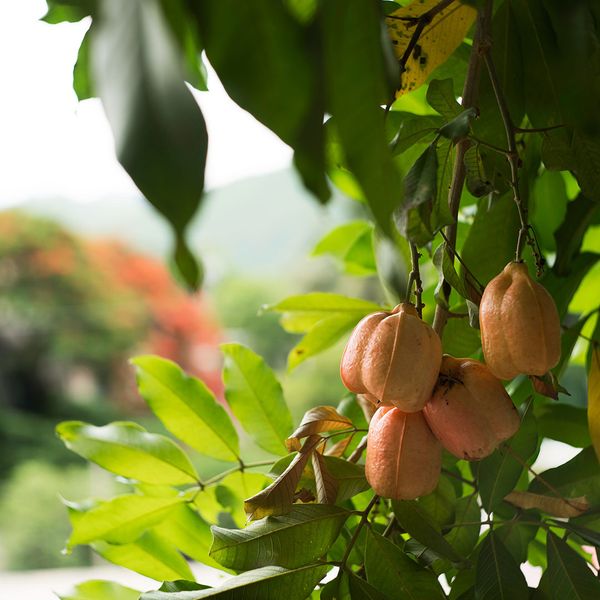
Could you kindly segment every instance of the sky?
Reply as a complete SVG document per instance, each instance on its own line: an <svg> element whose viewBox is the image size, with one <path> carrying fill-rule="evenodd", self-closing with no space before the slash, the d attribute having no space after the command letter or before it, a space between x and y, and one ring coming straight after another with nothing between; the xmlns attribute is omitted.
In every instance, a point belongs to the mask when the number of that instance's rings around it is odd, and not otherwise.
<svg viewBox="0 0 600 600"><path fill-rule="evenodd" d="M84 202L111 197L138 197L139 193L128 176L116 161L110 129L98 99L92 99L79 103L72 89L72 71L81 39L89 26L88 22L49 25L38 20L46 11L45 0L0 0L0 86L0 208L31 200L64 198ZM241 179L282 169L291 164L292 151L273 134L230 100L217 79L212 74L209 79L210 91L196 94L206 120L210 139L206 175L207 189L213 189Z"/></svg>

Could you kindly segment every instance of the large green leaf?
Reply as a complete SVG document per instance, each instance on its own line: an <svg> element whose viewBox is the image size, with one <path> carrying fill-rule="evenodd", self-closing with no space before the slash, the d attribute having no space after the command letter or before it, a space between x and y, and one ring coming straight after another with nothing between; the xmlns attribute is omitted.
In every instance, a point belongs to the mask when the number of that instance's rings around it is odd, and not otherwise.
<svg viewBox="0 0 600 600"><path fill-rule="evenodd" d="M369 275L376 274L377 270L375 259L373 243L373 225L365 220L346 223L335 228L329 232L317 243L312 252L313 257L329 254L341 262L346 272L353 275Z"/></svg>
<svg viewBox="0 0 600 600"><path fill-rule="evenodd" d="M288 600L305 600L310 594L316 585L324 576L329 566L317 564L290 570L275 566L264 567L247 572L227 580L223 585L208 590L198 591L188 591L172 593L164 592L147 592L141 596L141 600L201 600L205 598L216 598L220 600L280 600L284 598Z"/></svg>
<svg viewBox="0 0 600 600"><path fill-rule="evenodd" d="M75 585L72 589L64 594L58 594L59 600L139 600L140 592L131 588L124 586L114 582L102 580L91 580Z"/></svg>
<svg viewBox="0 0 600 600"><path fill-rule="evenodd" d="M378 224L385 231L390 231L390 215L401 199L400 182L387 142L383 112L379 106L391 97L391 90L387 88L383 43L389 43L381 34L381 16L378 5L367 0L359 0L349 3L344 0L330 0L321 6L325 84L328 103L327 108L332 116L347 164L356 177Z"/></svg>
<svg viewBox="0 0 600 600"><path fill-rule="evenodd" d="M596 506L600 501L600 467L592 445L584 449L571 460L555 468L540 473L543 479L547 483L563 497L576 497L585 496L592 506ZM554 494L554 491L549 491L546 485L539 479L534 479L529 486L529 492Z"/></svg>
<svg viewBox="0 0 600 600"><path fill-rule="evenodd" d="M153 411L171 432L200 453L217 459L235 461L239 455L239 443L237 433L224 407L217 402L213 394L204 383L194 377L188 376L173 362L156 356L140 356L131 360L136 369L139 392Z"/></svg>
<svg viewBox="0 0 600 600"><path fill-rule="evenodd" d="M200 283L201 273L184 242L185 229L198 208L204 185L204 169L208 142L205 123L201 111L184 82L185 74L178 48L163 18L159 0L131 0L124 4L118 0L102 0L91 28L91 58L95 90L101 99L113 132L118 159L144 195L172 224L176 237L175 261L189 286L195 287Z"/></svg>
<svg viewBox="0 0 600 600"><path fill-rule="evenodd" d="M288 366L290 370L296 367L305 360L327 349L337 342L341 337L355 326L358 320L357 316L353 314L338 314L333 316L327 317L317 322L308 332L291 350L288 356Z"/></svg>
<svg viewBox="0 0 600 600"><path fill-rule="evenodd" d="M584 559L552 532L548 530L547 539L547 555L548 565L539 587L547 592L547 597L556 600L563 599L586 600L594 600L600 597L600 582L588 567Z"/></svg>
<svg viewBox="0 0 600 600"><path fill-rule="evenodd" d="M502 503L503 499L516 485L524 469L524 464L530 463L538 448L538 438L536 421L530 410L521 423L519 431L490 456L479 462L477 475L483 508L489 513L493 511Z"/></svg>
<svg viewBox="0 0 600 600"><path fill-rule="evenodd" d="M189 4L197 19L207 56L228 93L234 101L264 124L294 149L296 165L307 187L322 201L328 200L329 192L324 173L323 122L324 101L320 84L317 55L311 41L318 35L315 24L301 24L290 14L284 3L274 3L268 0L241 3L236 0L223 0L218 2L194 2Z"/></svg>
<svg viewBox="0 0 600 600"><path fill-rule="evenodd" d="M535 410L540 437L550 438L570 445L576 447L583 448L589 446L591 442L588 426L587 417L587 413L585 409L565 404L558 404L553 402L537 406Z"/></svg>
<svg viewBox="0 0 600 600"><path fill-rule="evenodd" d="M396 519L402 528L423 545L430 548L441 556L443 556L453 561L459 562L461 558L457 552L443 536L440 527L417 501L393 501L392 506Z"/></svg>
<svg viewBox="0 0 600 600"><path fill-rule="evenodd" d="M275 375L263 359L248 348L240 344L230 343L221 346L225 359L223 374L226 399L233 413L240 422L242 426L259 446L272 453L281 455L287 452L284 441L292 431L292 418L284 398L281 386Z"/></svg>
<svg viewBox="0 0 600 600"><path fill-rule="evenodd" d="M288 568L295 568L315 561L326 553L337 537L349 514L345 509L328 505L308 504L295 506L288 514L274 517L268 517L254 522L243 530L226 529L219 527L212 527L214 539L210 552L212 558L224 566L238 570L246 570L269 565L276 565Z"/></svg>
<svg viewBox="0 0 600 600"><path fill-rule="evenodd" d="M323 459L328 471L336 481L338 486L336 502L339 503L367 490L370 486L366 480L364 466L347 461L337 457L324 455Z"/></svg>
<svg viewBox="0 0 600 600"><path fill-rule="evenodd" d="M108 561L156 580L193 579L193 575L188 564L181 554L164 537L153 531L148 531L133 543L118 545L100 541L92 544L94 551Z"/></svg>
<svg viewBox="0 0 600 600"><path fill-rule="evenodd" d="M448 78L443 80L433 79L430 83L427 90L426 96L428 104L449 121L454 118L463 110L457 100L452 79Z"/></svg>
<svg viewBox="0 0 600 600"><path fill-rule="evenodd" d="M291 333L303 333L325 318L344 315L351 316L357 320L370 313L383 310L381 306L372 302L358 298L353 298L337 294L320 292L314 292L303 295L289 297L275 304L265 307L266 310L282 313L282 326Z"/></svg>
<svg viewBox="0 0 600 600"><path fill-rule="evenodd" d="M180 447L167 437L146 432L142 427L134 423L124 422L116 422L99 428L79 421L67 421L58 425L56 430L58 435L70 450L110 471L122 476L153 484L176 485L197 482L198 476L190 460Z"/></svg>
<svg viewBox="0 0 600 600"><path fill-rule="evenodd" d="M404 598L412 600L444 598L445 596L434 573L422 567L406 555L402 550L387 539L369 529L366 539L365 564L367 580L370 584L389 598Z"/></svg>
<svg viewBox="0 0 600 600"><path fill-rule="evenodd" d="M494 532L490 531L484 540L477 560L476 581L475 593L478 600L529 600L529 590L524 576L520 570L518 565L512 557Z"/></svg>
<svg viewBox="0 0 600 600"><path fill-rule="evenodd" d="M175 508L162 522L155 526L154 531L183 553L197 562L220 568L219 564L209 556L209 551L212 541L212 537L209 524L194 510L188 506L182 505Z"/></svg>
<svg viewBox="0 0 600 600"><path fill-rule="evenodd" d="M513 260L515 251L519 226L518 212L512 198L508 196L502 196L488 210L487 199L480 200L477 213L468 233L461 252L461 257L478 280L484 285L499 273L509 261Z"/></svg>
<svg viewBox="0 0 600 600"><path fill-rule="evenodd" d="M445 537L449 544L459 552L463 556L468 557L478 542L481 526L477 524L481 517L481 512L477 498L477 494L473 494L457 499L455 507L455 525ZM462 525L462 523L470 523L470 525Z"/></svg>
<svg viewBox="0 0 600 600"><path fill-rule="evenodd" d="M120 544L131 542L138 538L147 530L166 518L184 499L178 496L162 498L130 494L116 497L100 504L80 515L73 523L73 531L68 541L69 546L89 543L96 540L103 540L111 543Z"/></svg>

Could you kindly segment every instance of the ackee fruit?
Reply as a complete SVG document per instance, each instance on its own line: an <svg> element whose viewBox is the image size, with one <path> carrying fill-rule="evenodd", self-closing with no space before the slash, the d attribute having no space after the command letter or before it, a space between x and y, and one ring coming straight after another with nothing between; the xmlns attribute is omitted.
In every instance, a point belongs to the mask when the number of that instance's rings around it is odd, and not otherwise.
<svg viewBox="0 0 600 600"><path fill-rule="evenodd" d="M366 479L377 494L388 498L409 500L431 493L437 486L441 471L442 447L429 428L422 412L406 413L394 407L380 407L371 420L369 427L366 460Z"/></svg>
<svg viewBox="0 0 600 600"><path fill-rule="evenodd" d="M383 405L393 404L404 412L416 412L421 410L430 397L437 378L442 356L441 342L438 336L428 324L421 320L412 304L404 303L397 306L391 313L379 312L369 315L360 321L352 333L342 356L340 372L343 383L351 392L371 395Z"/></svg>
<svg viewBox="0 0 600 600"><path fill-rule="evenodd" d="M560 358L560 322L556 306L552 298L545 288L530 277L526 263L511 262L486 287L481 300L479 314L483 351L486 363L494 375L501 379L511 379L520 373L541 376L557 364Z"/></svg>
<svg viewBox="0 0 600 600"><path fill-rule="evenodd" d="M443 358L438 381L431 399L425 406L423 413L433 433L446 449L458 458L470 460L479 460L491 454L501 442L513 436L519 428L520 418L515 406L500 380L496 378L484 364L476 360L465 358L454 358L445 354Z"/></svg>

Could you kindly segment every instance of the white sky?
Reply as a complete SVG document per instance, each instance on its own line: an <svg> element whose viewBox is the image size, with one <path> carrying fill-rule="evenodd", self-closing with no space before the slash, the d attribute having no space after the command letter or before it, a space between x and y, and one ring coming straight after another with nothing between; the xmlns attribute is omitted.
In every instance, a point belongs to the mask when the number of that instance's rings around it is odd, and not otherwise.
<svg viewBox="0 0 600 600"><path fill-rule="evenodd" d="M49 25L38 21L47 8L44 0L0 0L0 158L0 207L34 199L59 197L85 202L104 198L139 196L139 192L115 159L111 133L98 99L78 103L72 88L72 69L87 23ZM268 130L230 100L213 76L210 82L211 92L197 94L208 126L210 140L206 179L207 188L218 187L239 179L284 168L291 163L291 150Z"/></svg>

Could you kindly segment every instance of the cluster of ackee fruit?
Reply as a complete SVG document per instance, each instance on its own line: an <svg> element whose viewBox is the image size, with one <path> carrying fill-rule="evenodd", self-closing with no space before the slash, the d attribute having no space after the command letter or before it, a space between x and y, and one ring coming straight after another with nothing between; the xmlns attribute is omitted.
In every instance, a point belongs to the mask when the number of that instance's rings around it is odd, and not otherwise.
<svg viewBox="0 0 600 600"><path fill-rule="evenodd" d="M366 477L376 494L395 499L413 499L434 491L440 477L443 447L460 459L479 460L491 454L501 442L513 436L519 428L519 415L500 379L512 379L519 373L541 376L558 363L560 356L560 321L554 301L543 286L531 279L524 263L512 262L487 285L481 300L479 317L485 364L473 359L443 355L440 338L428 324L420 319L414 306L408 303L398 305L390 312L378 312L367 316L356 326L344 350L340 369L343 382L350 391L363 395L378 407L369 425L366 462Z"/></svg>

